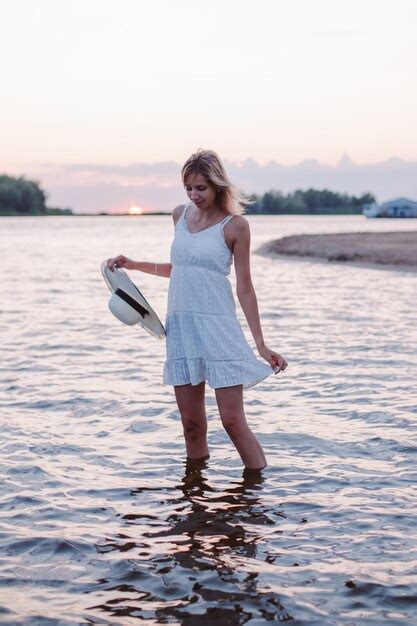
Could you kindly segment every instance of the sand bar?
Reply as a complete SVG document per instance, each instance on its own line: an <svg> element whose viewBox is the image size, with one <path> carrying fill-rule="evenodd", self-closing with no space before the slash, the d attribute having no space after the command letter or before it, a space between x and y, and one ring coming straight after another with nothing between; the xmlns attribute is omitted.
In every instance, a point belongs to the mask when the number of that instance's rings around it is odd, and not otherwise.
<svg viewBox="0 0 417 626"><path fill-rule="evenodd" d="M403 232L366 232L327 234L299 235L285 237L265 243L257 252L270 256L283 255L292 255L302 257L309 257L325 259L329 261L358 263L394 266L417 269L417 231L407 231Z"/></svg>

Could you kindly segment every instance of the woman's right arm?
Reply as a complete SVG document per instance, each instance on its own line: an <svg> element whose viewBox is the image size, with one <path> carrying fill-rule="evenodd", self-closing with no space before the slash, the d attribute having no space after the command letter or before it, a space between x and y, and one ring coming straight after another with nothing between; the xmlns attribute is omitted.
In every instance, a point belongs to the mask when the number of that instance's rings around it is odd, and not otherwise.
<svg viewBox="0 0 417 626"><path fill-rule="evenodd" d="M133 262L134 266L133 269L147 273L153 274L159 276L169 278L171 273L172 267L172 263L162 263L140 262Z"/></svg>
<svg viewBox="0 0 417 626"><path fill-rule="evenodd" d="M136 270L163 277L169 278L171 273L172 267L172 263L159 263L135 261L123 255L118 255L117 257L107 259L107 265L112 272L115 267L131 270ZM175 227L175 225L181 215L185 205L178 205L173 211L172 216Z"/></svg>
<svg viewBox="0 0 417 626"><path fill-rule="evenodd" d="M115 257L107 259L107 265L112 272L115 267L123 269L142 271L142 272L169 278L171 273L172 266L171 263L159 263L135 261L123 255L119 255Z"/></svg>

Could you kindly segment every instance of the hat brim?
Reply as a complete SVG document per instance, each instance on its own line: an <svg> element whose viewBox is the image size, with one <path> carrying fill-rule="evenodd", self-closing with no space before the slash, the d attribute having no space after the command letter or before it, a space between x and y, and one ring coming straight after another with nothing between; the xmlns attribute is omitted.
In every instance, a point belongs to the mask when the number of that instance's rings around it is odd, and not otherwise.
<svg viewBox="0 0 417 626"><path fill-rule="evenodd" d="M159 318L139 289L131 280L125 272L117 268L112 271L108 268L106 260L101 263L101 273L109 289L113 294L117 293L123 299L140 313L138 317L138 323L149 333L153 336L163 340L166 336L166 332Z"/></svg>

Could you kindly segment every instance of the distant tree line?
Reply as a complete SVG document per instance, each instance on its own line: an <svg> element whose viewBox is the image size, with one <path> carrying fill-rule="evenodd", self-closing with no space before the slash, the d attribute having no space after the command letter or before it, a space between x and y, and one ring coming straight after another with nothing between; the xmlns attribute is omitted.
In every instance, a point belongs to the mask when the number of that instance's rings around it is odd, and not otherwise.
<svg viewBox="0 0 417 626"><path fill-rule="evenodd" d="M0 215L38 215L61 214L72 214L71 209L48 208L46 205L46 195L37 181L31 180L23 176L17 177L13 177L5 175L0 175Z"/></svg>
<svg viewBox="0 0 417 626"><path fill-rule="evenodd" d="M375 197L369 193L364 194L361 196L352 196L331 191L326 189L320 190L311 188L307 190L298 189L286 195L279 191L273 190L269 191L262 195L252 195L253 204L249 205L246 212L250 214L256 213L271 214L332 214L361 213L363 205L371 203L375 201Z"/></svg>

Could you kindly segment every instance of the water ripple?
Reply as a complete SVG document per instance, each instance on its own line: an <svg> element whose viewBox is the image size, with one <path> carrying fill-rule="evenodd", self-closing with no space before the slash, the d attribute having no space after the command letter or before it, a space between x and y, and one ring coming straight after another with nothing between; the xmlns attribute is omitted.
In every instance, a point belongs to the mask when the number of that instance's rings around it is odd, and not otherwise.
<svg viewBox="0 0 417 626"><path fill-rule="evenodd" d="M171 233L169 218L149 218L133 221L123 218L2 219L6 245L4 293L0 318L0 421L0 623L15 626L106 624L260 625L270 622L288 622L308 626L393 626L417 621L417 549L415 539L416 484L415 373L416 369L415 278L414 274L253 256L253 274L267 342L285 355L290 364L286 373L245 392L247 418L263 444L270 465L262 474L242 472L240 461L221 427L213 391L206 390L211 460L195 465L185 464L180 420L171 389L161 384L164 345L144 333L117 323L105 309L107 292L98 272L99 261L113 253L115 227L124 252L136 257L138 237L143 259L153 259L156 239L162 259L168 257ZM337 218L253 218L254 246L276 235L360 229L358 217ZM145 292L152 292L156 308L165 316L167 282L148 275L136 276ZM83 275L76 269L83 258Z"/></svg>

